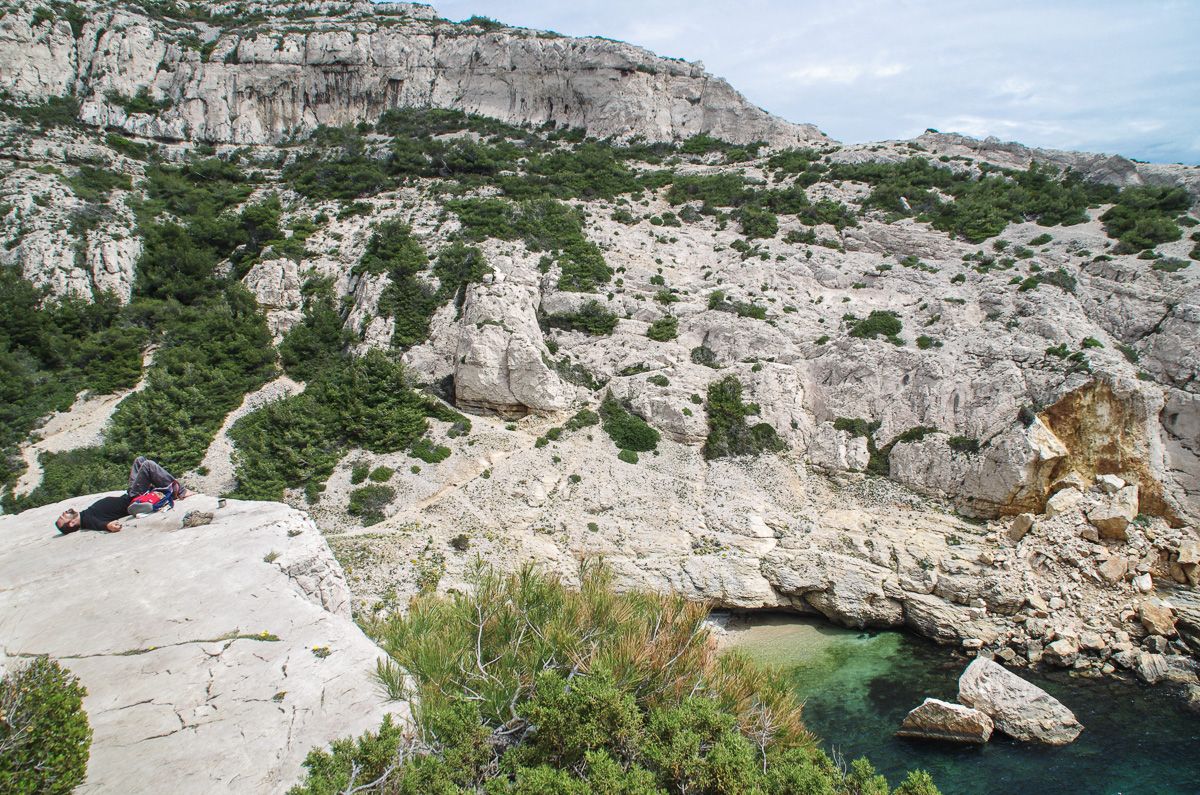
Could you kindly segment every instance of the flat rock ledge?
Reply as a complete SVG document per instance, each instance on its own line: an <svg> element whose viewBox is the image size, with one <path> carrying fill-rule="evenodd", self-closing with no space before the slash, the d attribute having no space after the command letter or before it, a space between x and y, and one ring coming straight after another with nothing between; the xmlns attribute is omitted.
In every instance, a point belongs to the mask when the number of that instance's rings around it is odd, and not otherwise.
<svg viewBox="0 0 1200 795"><path fill-rule="evenodd" d="M1017 740L1055 745L1065 745L1075 740L1083 728L1071 711L1047 692L1012 673L992 660L980 657L973 661L960 677L958 699L963 704L985 713L993 719L996 729Z"/></svg>
<svg viewBox="0 0 1200 795"><path fill-rule="evenodd" d="M78 675L89 692L84 702L94 733L87 780L78 792L281 793L300 778L303 758L315 746L377 727L386 711L408 720L408 705L387 701L372 673L382 653L352 621L346 579L319 531L305 514L280 503L230 501L220 509L215 498L197 494L167 512L131 520L119 534L82 532L60 537L51 523L66 506L86 507L99 494L0 518L0 667L14 665L27 656L49 654ZM184 529L183 516L194 509L214 514L211 523Z"/></svg>
<svg viewBox="0 0 1200 795"><path fill-rule="evenodd" d="M994 726L993 720L986 714L976 709L927 697L923 703L908 713L896 735L902 737L982 744L988 742L993 732Z"/></svg>

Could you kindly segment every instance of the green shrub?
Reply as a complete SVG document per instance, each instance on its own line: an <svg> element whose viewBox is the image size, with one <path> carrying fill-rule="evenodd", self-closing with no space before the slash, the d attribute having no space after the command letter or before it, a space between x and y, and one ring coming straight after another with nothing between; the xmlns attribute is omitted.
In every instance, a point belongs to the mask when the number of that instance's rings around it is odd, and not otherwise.
<svg viewBox="0 0 1200 795"><path fill-rule="evenodd" d="M456 213L462 225L461 233L466 240L479 241L490 237L505 240L523 240L530 252L546 251L552 254L562 270L558 288L568 291L589 292L610 281L612 273L599 248L584 236L581 211L552 199L530 199L515 204L497 197L448 201L446 207Z"/></svg>
<svg viewBox="0 0 1200 795"><path fill-rule="evenodd" d="M980 448L979 440L972 437L958 436L951 436L948 441L948 445L954 451L969 454L973 454L978 452Z"/></svg>
<svg viewBox="0 0 1200 795"><path fill-rule="evenodd" d="M600 418L598 414L587 409L582 409L577 413L564 424L564 429L568 431L577 431L583 428L599 424Z"/></svg>
<svg viewBox="0 0 1200 795"><path fill-rule="evenodd" d="M386 718L378 732L335 742L329 750L313 750L304 763L309 775L291 795L329 795L351 789L355 782L377 782L370 792L653 793L663 792L856 793L887 794L868 762L854 762L848 774L830 761L801 723L800 708L784 680L735 654L719 657L703 626L706 609L671 595L615 592L609 571L585 562L578 591L528 569L506 577L478 569L462 593L446 597L419 595L408 610L371 619L366 627L393 659L379 668L380 680L398 688L405 670L415 685L417 731L407 735ZM935 794L927 777L909 777L925 788L904 795Z"/></svg>
<svg viewBox="0 0 1200 795"><path fill-rule="evenodd" d="M676 338L678 334L678 319L672 315L666 315L652 322L647 331L647 337L658 342L665 342Z"/></svg>
<svg viewBox="0 0 1200 795"><path fill-rule="evenodd" d="M1049 233L1043 233L1031 239L1027 245L1032 246L1041 246L1051 242L1053 238Z"/></svg>
<svg viewBox="0 0 1200 795"><path fill-rule="evenodd" d="M867 339L873 339L881 335L893 342L897 340L902 328L902 322L894 312L882 310L872 310L867 318L855 321L849 331L850 336Z"/></svg>
<svg viewBox="0 0 1200 795"><path fill-rule="evenodd" d="M702 345L692 349L690 356L692 362L715 369L720 369L721 366L714 352L705 345Z"/></svg>
<svg viewBox="0 0 1200 795"><path fill-rule="evenodd" d="M344 357L320 372L301 394L273 402L239 419L229 432L236 445L235 458L238 485L234 496L252 499L281 499L285 488L317 489L328 477L347 448L359 447L376 453L395 452L413 446L427 429L426 416L437 416L437 410L409 386L402 365L382 351L372 350L362 357Z"/></svg>
<svg viewBox="0 0 1200 795"><path fill-rule="evenodd" d="M646 452L656 449L661 435L642 419L631 413L608 393L600 408L599 415L602 423L602 427L619 449L637 452Z"/></svg>
<svg viewBox="0 0 1200 795"><path fill-rule="evenodd" d="M648 377L647 382L656 386L665 387L669 386L670 382L666 376L660 374L656 374Z"/></svg>
<svg viewBox="0 0 1200 795"><path fill-rule="evenodd" d="M37 657L23 664L15 664L0 682L0 791L11 793L69 793L82 783L86 775L92 731L82 704L86 691L74 675L47 657Z"/></svg>
<svg viewBox="0 0 1200 795"><path fill-rule="evenodd" d="M1180 239L1183 234L1175 219L1180 212L1187 210L1191 203L1191 198L1183 188L1160 186L1139 186L1122 189L1115 205L1103 214L1100 218L1109 237L1119 240L1118 253L1131 253L1151 248L1159 244Z"/></svg>
<svg viewBox="0 0 1200 795"><path fill-rule="evenodd" d="M426 438L422 437L413 444L410 454L428 464L437 464L449 457L452 451L448 447L441 445L435 445Z"/></svg>
<svg viewBox="0 0 1200 795"><path fill-rule="evenodd" d="M396 494L395 489L386 485L369 485L352 490L349 497L348 508L349 513L362 519L364 526L376 524L385 518L383 511L395 498Z"/></svg>
<svg viewBox="0 0 1200 795"><path fill-rule="evenodd" d="M351 335L343 328L343 320L336 307L331 279L309 279L302 288L303 302L303 313L301 322L288 331L279 345L280 361L288 375L302 381L308 381L342 357L351 342Z"/></svg>
<svg viewBox="0 0 1200 795"><path fill-rule="evenodd" d="M919 335L916 341L917 347L922 350L925 350L937 347L942 347L943 343L927 335Z"/></svg>
<svg viewBox="0 0 1200 795"><path fill-rule="evenodd" d="M115 189L129 190L133 187L131 179L128 175L83 164L79 169L76 175L67 179L67 183L78 198L91 202L98 202L107 200L108 194Z"/></svg>
<svg viewBox="0 0 1200 795"><path fill-rule="evenodd" d="M760 410L758 404L746 404L741 401L742 385L736 377L728 376L709 385L707 393L708 436L702 450L705 458L709 460L717 458L760 454L785 450L786 446L773 427L765 422L750 426L745 418L757 415Z"/></svg>
<svg viewBox="0 0 1200 795"><path fill-rule="evenodd" d="M760 206L752 205L747 205L738 212L738 219L741 226L742 234L749 239L772 238L778 233L778 219L773 212Z"/></svg>
<svg viewBox="0 0 1200 795"><path fill-rule="evenodd" d="M597 300L590 300L575 312L543 316L546 327L585 332L591 335L610 335L615 330L618 320L617 316L606 309Z"/></svg>
<svg viewBox="0 0 1200 795"><path fill-rule="evenodd" d="M371 471L370 466L366 462L360 461L353 464L351 471L351 485L357 485L366 481Z"/></svg>
<svg viewBox="0 0 1200 795"><path fill-rule="evenodd" d="M386 482L392 478L395 473L393 468L385 466L378 466L369 473L369 477L371 481L379 483Z"/></svg>
<svg viewBox="0 0 1200 795"><path fill-rule="evenodd" d="M626 463L633 464L637 464L639 461L638 453L632 450L623 449L618 451L618 459Z"/></svg>
<svg viewBox="0 0 1200 795"><path fill-rule="evenodd" d="M149 114L154 115L170 109L174 103L168 97L158 101L150 99L148 87L142 86L134 96L130 97L111 90L105 95L108 102L124 109L127 114Z"/></svg>

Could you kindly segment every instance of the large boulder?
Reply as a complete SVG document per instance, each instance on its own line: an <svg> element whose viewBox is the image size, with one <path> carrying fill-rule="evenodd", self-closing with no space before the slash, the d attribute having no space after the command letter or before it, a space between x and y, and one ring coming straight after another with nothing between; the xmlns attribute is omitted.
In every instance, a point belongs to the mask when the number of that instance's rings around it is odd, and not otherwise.
<svg viewBox="0 0 1200 795"><path fill-rule="evenodd" d="M1129 524L1137 516L1139 509L1138 486L1130 485L1119 489L1114 494L1105 497L1097 504L1087 509L1087 517L1090 523L1097 528L1101 537L1114 540L1126 540L1127 536L1126 530Z"/></svg>
<svg viewBox="0 0 1200 795"><path fill-rule="evenodd" d="M334 739L377 728L388 709L373 671L383 654L351 620L348 584L319 531L304 514L282 504L231 500L221 509L214 498L195 494L173 510L128 521L120 533L80 532L60 537L51 523L66 506L86 507L93 496L0 518L0 637L9 656L47 654L62 661L88 688L84 704L94 731L87 776L87 791L158 792L169 782L172 793L281 792L297 780L307 752ZM184 517L197 511L212 513L211 523L185 528ZM407 720L406 705L393 705L398 718Z"/></svg>
<svg viewBox="0 0 1200 795"><path fill-rule="evenodd" d="M990 739L994 726L992 719L986 714L976 709L927 697L922 704L910 711L903 721L900 729L896 732L896 736L969 743L985 743Z"/></svg>
<svg viewBox="0 0 1200 795"><path fill-rule="evenodd" d="M1071 711L1045 691L1010 672L992 660L980 657L973 661L961 676L959 682L959 701L985 713L993 719L996 728L1015 739L1054 745L1065 745L1077 738L1083 728Z"/></svg>

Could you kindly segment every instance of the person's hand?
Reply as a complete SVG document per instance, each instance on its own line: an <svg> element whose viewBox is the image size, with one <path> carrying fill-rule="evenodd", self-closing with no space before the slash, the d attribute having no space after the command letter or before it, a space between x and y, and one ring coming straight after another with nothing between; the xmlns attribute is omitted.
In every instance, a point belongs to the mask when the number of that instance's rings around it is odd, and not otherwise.
<svg viewBox="0 0 1200 795"><path fill-rule="evenodd" d="M115 533L121 531L122 527L121 523L115 520L108 523L105 527L106 531L110 533Z"/></svg>

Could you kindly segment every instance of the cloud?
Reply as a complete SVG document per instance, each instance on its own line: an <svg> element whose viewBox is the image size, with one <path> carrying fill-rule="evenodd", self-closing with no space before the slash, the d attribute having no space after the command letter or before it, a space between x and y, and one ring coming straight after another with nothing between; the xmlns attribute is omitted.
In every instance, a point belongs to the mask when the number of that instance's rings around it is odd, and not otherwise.
<svg viewBox="0 0 1200 795"><path fill-rule="evenodd" d="M846 85L854 83L862 79L884 79L897 76L907 71L908 66L898 63L891 63L876 65L841 63L843 64L814 64L790 70L785 74L785 78L793 83L806 84L816 84L820 83Z"/></svg>

